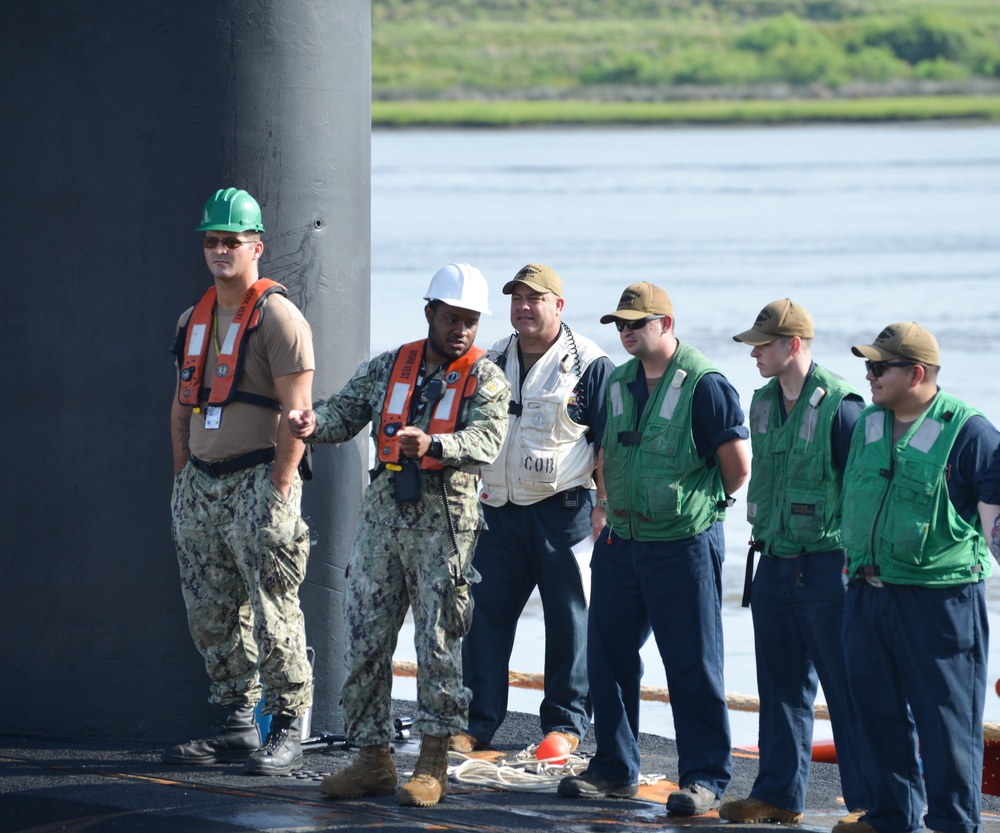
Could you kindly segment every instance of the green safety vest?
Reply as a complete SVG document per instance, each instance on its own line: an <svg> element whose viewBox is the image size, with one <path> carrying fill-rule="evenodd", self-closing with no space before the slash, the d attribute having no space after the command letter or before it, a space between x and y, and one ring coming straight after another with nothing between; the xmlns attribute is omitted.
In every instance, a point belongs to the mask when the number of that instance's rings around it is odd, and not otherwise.
<svg viewBox="0 0 1000 833"><path fill-rule="evenodd" d="M841 548L840 519L843 475L832 463L831 432L840 405L846 395L858 393L849 383L816 364L802 390L799 400L782 425L781 418L781 388L777 377L755 392L750 408L750 432L753 456L753 464L747 499L747 519L753 528L753 538L765 554L788 557L804 553L833 551Z"/></svg>
<svg viewBox="0 0 1000 833"><path fill-rule="evenodd" d="M867 577L887 583L934 587L960 585L986 579L992 568L977 514L970 523L956 513L947 489L948 457L961 428L970 417L980 412L940 390L926 411L894 446L892 442L893 412L874 405L864 410L852 436L851 451L845 477L843 528L849 575L854 578Z"/></svg>
<svg viewBox="0 0 1000 833"><path fill-rule="evenodd" d="M698 382L706 373L719 371L698 350L679 342L676 352L641 414L637 414L637 402L626 386L636 380L640 363L636 358L615 369L609 378L607 397L607 421L603 442L603 473L608 501L608 523L620 537L642 541L665 541L685 539L703 531L724 516L725 496L717 458L713 455L707 460L699 459L692 434L692 397Z"/></svg>

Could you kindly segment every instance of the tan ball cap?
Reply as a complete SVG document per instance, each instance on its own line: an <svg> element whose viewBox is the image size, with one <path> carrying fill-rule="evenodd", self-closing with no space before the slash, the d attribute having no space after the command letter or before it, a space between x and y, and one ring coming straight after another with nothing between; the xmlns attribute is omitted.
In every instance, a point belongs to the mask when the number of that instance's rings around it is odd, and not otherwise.
<svg viewBox="0 0 1000 833"><path fill-rule="evenodd" d="M814 337L813 321L808 311L787 299L771 302L762 309L751 329L734 336L732 340L755 346L767 344L779 338L796 336L810 339Z"/></svg>
<svg viewBox="0 0 1000 833"><path fill-rule="evenodd" d="M904 359L927 365L940 366L939 344L932 334L915 322L896 322L884 328L871 345L854 345L851 351L857 356L876 361L885 361L897 359Z"/></svg>
<svg viewBox="0 0 1000 833"><path fill-rule="evenodd" d="M672 303L666 292L660 288L648 282L635 283L626 288L622 294L616 311L602 316L600 320L601 324L607 324L617 319L626 320L638 320L653 315L673 315Z"/></svg>
<svg viewBox="0 0 1000 833"><path fill-rule="evenodd" d="M509 281L503 286L502 294L511 295L517 283L523 283L536 292L549 292L559 297L563 297L562 281L559 275L549 267L543 264L529 263L520 269L513 279Z"/></svg>

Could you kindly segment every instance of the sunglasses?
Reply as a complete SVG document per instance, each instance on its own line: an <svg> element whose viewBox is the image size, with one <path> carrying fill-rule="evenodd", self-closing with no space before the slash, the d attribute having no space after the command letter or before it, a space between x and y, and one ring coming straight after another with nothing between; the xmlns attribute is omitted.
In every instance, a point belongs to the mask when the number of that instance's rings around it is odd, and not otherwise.
<svg viewBox="0 0 1000 833"><path fill-rule="evenodd" d="M635 331L639 330L643 328L652 321L663 319L666 316L651 316L640 320L630 321L615 320L615 325L619 333L623 332L626 327L630 330Z"/></svg>
<svg viewBox="0 0 1000 833"><path fill-rule="evenodd" d="M201 242L203 247L207 250L213 250L218 247L220 242L229 250L233 250L244 244L252 244L257 241L251 240L242 240L236 237L219 238L210 236L204 238Z"/></svg>
<svg viewBox="0 0 1000 833"><path fill-rule="evenodd" d="M872 361L866 360L865 363L866 372L871 373L875 378L879 378L885 373L888 368L897 367L902 368L915 366L916 362L902 361Z"/></svg>

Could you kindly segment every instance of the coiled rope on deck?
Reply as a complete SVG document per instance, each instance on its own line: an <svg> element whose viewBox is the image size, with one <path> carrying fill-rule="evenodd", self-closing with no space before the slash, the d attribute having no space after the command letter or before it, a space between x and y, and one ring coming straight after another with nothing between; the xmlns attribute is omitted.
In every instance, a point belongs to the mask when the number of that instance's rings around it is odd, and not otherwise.
<svg viewBox="0 0 1000 833"><path fill-rule="evenodd" d="M449 762L454 759L459 762L454 765L449 764L448 771L449 777L468 785L527 792L545 792L554 790L563 777L581 774L587 768L587 758L571 753L563 763L557 763L555 759L539 761L535 756L536 746L530 746L509 758L503 758L495 762L454 752L449 752Z"/></svg>
<svg viewBox="0 0 1000 833"><path fill-rule="evenodd" d="M525 749L495 762L455 752L449 752L449 761L456 760L458 764L448 766L448 777L467 785L523 792L550 792L555 790L563 777L579 775L586 770L589 756L570 753L561 764L562 756L541 760L536 759L537 745L531 745ZM640 776L639 784L652 784L664 779L664 775L654 774Z"/></svg>

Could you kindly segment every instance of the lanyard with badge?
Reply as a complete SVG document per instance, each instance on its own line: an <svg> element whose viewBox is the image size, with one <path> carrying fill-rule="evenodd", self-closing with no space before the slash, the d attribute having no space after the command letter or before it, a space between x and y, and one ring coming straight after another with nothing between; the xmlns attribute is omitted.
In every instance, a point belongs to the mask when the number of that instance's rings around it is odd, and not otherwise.
<svg viewBox="0 0 1000 833"><path fill-rule="evenodd" d="M221 425L222 405L211 405L206 408L204 426L206 430L219 429ZM218 339L218 315L217 310L213 310L213 327L212 331L217 360L221 354L221 349Z"/></svg>

